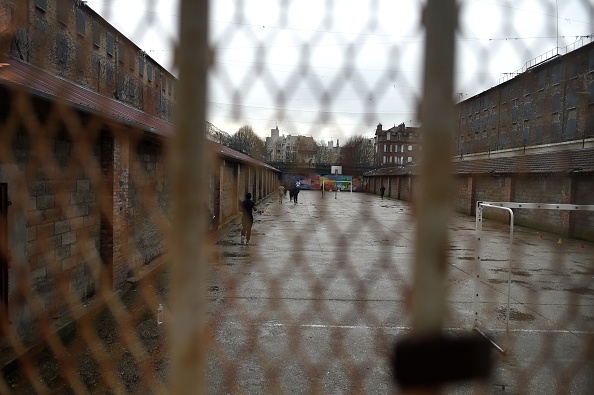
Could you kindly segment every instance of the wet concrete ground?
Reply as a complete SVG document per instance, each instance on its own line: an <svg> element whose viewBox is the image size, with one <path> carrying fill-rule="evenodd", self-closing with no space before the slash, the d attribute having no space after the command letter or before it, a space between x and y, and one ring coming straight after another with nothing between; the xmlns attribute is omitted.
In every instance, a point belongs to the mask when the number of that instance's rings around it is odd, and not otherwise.
<svg viewBox="0 0 594 395"><path fill-rule="evenodd" d="M297 205L286 198L282 204L274 197L260 204L263 214L255 216L251 245L240 245L240 225L232 225L214 249L220 260L214 267L210 293L210 311L213 329L212 354L209 365L211 393L330 393L397 393L388 362L393 344L411 332L406 302L413 278L414 225L411 209L407 203L362 193L327 193L323 199L319 191L301 191ZM446 332L458 334L470 331L473 325L475 292L479 294L478 313L481 329L500 345L509 349L506 354L494 352L496 364L491 379L482 383L457 383L447 387L447 393L474 393L478 388L490 393L594 393L594 245L576 240L559 240L559 236L516 227L510 291L509 337L506 341L508 225L486 220L484 224L479 287L475 291L475 218L453 213L450 225L450 235Z"/></svg>

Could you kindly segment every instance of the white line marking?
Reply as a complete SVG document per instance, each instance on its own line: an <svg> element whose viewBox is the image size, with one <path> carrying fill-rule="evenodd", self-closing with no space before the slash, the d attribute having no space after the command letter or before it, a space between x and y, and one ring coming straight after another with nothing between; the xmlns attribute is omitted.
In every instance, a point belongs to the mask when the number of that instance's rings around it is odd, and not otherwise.
<svg viewBox="0 0 594 395"><path fill-rule="evenodd" d="M350 329L375 330L379 329L386 330L412 331L412 327L406 326L382 326L350 325L336 325L314 324L289 324L268 322L266 323L253 323L250 325L257 325L265 327L295 327L321 329ZM558 333L577 334L594 335L594 331L567 330L561 329L510 329L510 332L521 333ZM469 328L456 328L451 327L447 328L443 328L443 331L452 332L467 332L472 330ZM488 329L489 332L505 332L505 329ZM240 325L236 322L228 322L235 325Z"/></svg>

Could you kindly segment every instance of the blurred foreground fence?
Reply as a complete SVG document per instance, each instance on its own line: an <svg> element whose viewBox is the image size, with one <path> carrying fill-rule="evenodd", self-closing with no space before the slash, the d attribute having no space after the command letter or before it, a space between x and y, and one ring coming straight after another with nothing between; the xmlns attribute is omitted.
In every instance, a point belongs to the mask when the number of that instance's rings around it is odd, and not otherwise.
<svg viewBox="0 0 594 395"><path fill-rule="evenodd" d="M419 108L423 150L419 166L414 171L415 194L405 196L413 205L378 207L397 211L374 211L372 195L359 194L339 209L312 192L304 193L290 214L281 210L276 194L280 172L274 167L206 140L203 134L209 99L208 82L212 77L233 94L235 105L247 104L242 86L216 57L231 36L244 34L262 56L271 42L261 41L238 21L209 39L209 2L181 0L176 58L179 81L83 2L63 0L16 2L0 0L0 223L1 351L0 393L385 393L396 391L390 359L394 342L408 336L423 340L444 333L467 333L472 325L472 275L451 281L456 276L475 272L455 264L472 256L474 238L452 234L452 197L467 186L453 180L453 157L467 141L456 121L460 108L454 105L454 52L458 12L455 1L428 1L424 8L425 49L422 96L406 98ZM469 384L448 384L443 388L454 393L493 393L511 385L515 393L591 393L594 340L594 257L585 253L582 249L548 251L534 267L526 244L520 247L518 265L510 270L532 280L518 280L511 312L519 317L526 308L537 321L515 328L519 334L532 336L530 356L525 355L523 336L510 341L511 354L494 356L497 374ZM269 239L247 253L238 245L237 202L249 191L264 214L276 212L274 221L258 224ZM286 86L275 80L259 55L247 78L261 81L280 107L300 79L313 86L321 82L307 73L308 51L303 51L303 69L296 68ZM485 275L487 320L501 323L500 266ZM324 90L315 91L312 100L329 113L339 88L354 66L347 62ZM592 169L567 167L557 172L581 171L580 197L593 190ZM381 98L386 91L353 81L360 98ZM587 47L583 82L590 90L594 50ZM425 349L420 362L452 357L439 350ZM435 363L425 379L432 384L446 379ZM302 47L313 46L329 29L320 29ZM362 118L377 116L378 108L365 103ZM388 64L379 85L389 82L395 68ZM506 228L491 228L493 240L500 242ZM370 24L377 18L377 2L369 2ZM492 243L485 248L496 263L500 253ZM151 17L137 29L159 28ZM582 104L589 122L593 100ZM357 45L343 48L354 59ZM214 233L209 227L213 214L218 220ZM540 276L553 271L555 282ZM381 170L368 176L390 177ZM582 148L591 143L584 131ZM281 3L282 13L289 13L289 4ZM237 2L238 16L247 11ZM371 189L378 192L382 178Z"/></svg>

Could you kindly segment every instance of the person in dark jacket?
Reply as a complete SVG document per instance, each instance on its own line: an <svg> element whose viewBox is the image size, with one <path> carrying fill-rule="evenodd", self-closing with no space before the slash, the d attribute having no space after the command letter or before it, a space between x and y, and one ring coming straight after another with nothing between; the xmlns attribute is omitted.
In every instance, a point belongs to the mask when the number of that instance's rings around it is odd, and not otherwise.
<svg viewBox="0 0 594 395"><path fill-rule="evenodd" d="M382 184L380 188L380 191L381 199L385 198L384 197L385 191L386 189L383 184Z"/></svg>
<svg viewBox="0 0 594 395"><path fill-rule="evenodd" d="M298 199L299 189L296 183L292 188L291 191L291 195L292 193L294 203L297 204Z"/></svg>
<svg viewBox="0 0 594 395"><path fill-rule="evenodd" d="M253 212L257 211L256 204L251 198L253 196L249 192L245 194L245 199L241 202L242 212L242 221L241 240L241 244L244 244L244 240L249 246L251 235L251 230L254 220L253 216Z"/></svg>

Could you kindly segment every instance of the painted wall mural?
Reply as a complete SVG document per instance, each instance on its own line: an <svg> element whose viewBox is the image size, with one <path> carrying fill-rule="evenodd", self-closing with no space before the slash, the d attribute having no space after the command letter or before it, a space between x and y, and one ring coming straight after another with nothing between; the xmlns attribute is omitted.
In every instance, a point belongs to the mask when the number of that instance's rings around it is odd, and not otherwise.
<svg viewBox="0 0 594 395"><path fill-rule="evenodd" d="M350 190L350 184L352 183L353 191L362 191L364 186L365 181L362 176L338 175L329 174L325 175L313 174L282 174L282 182L285 188L297 184L300 189L305 190L321 190L323 184L326 190L333 190L337 187L342 190Z"/></svg>

